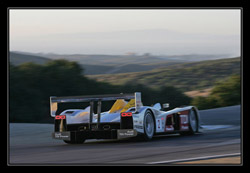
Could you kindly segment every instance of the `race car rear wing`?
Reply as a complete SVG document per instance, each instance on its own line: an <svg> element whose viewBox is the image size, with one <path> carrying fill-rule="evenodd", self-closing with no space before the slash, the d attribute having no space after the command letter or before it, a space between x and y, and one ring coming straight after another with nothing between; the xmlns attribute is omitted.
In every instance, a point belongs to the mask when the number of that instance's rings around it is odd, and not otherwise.
<svg viewBox="0 0 250 173"><path fill-rule="evenodd" d="M73 96L59 97L51 96L50 99L50 113L52 117L56 117L57 105L59 103L80 102L90 102L90 115L92 118L93 111L94 101L97 101L98 103L97 109L98 119L100 118L101 108L101 102L104 101L110 101L119 99L123 99L127 100L131 99L135 99L135 112L137 112L142 105L141 97L141 93L139 92L134 92L136 93L128 94L117 94L103 95L99 95L81 96Z"/></svg>

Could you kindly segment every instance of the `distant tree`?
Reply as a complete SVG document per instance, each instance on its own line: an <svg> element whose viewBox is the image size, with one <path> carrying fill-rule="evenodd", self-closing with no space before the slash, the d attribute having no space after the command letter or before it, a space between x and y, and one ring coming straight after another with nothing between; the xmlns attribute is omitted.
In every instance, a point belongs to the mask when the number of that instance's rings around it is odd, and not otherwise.
<svg viewBox="0 0 250 173"><path fill-rule="evenodd" d="M39 65L32 63L25 63L18 66L10 65L9 91L10 95L9 94L10 122L43 122L49 120L49 97L55 95L55 96L66 95L73 95L78 94L84 92L87 87L88 79L81 75L82 69L77 63L64 60L54 60L56 61L51 61L44 65Z"/></svg>
<svg viewBox="0 0 250 173"><path fill-rule="evenodd" d="M238 75L235 75L231 76L225 81L218 82L214 88L212 89L211 94L214 98L215 97L219 105L224 106L228 106L233 105L240 104L241 100L241 89L240 76Z"/></svg>
<svg viewBox="0 0 250 173"><path fill-rule="evenodd" d="M212 88L211 94L207 97L196 97L192 100L191 104L195 105L200 109L206 109L220 107L235 105L241 104L241 89L240 76L238 75L233 75L228 78L228 79L221 81L217 82L213 89Z"/></svg>
<svg viewBox="0 0 250 173"><path fill-rule="evenodd" d="M199 97L195 97L191 102L191 106L192 105L199 107L197 108L201 110L205 109L209 109L219 107L218 103L217 105L217 101L214 97L210 96L209 97L197 96Z"/></svg>
<svg viewBox="0 0 250 173"><path fill-rule="evenodd" d="M156 97L157 102L164 103L170 103L170 105L169 109L185 105L189 105L191 100L191 98L185 95L178 89L174 87L170 86L161 86L157 96Z"/></svg>

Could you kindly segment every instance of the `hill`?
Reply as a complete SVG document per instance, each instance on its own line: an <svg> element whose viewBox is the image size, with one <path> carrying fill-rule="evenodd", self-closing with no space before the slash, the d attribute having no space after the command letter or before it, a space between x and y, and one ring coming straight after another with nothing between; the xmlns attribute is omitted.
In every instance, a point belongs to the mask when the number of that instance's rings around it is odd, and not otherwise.
<svg viewBox="0 0 250 173"><path fill-rule="evenodd" d="M42 65L49 61L56 59L64 59L70 61L75 61L81 65L84 70L83 74L89 75L98 74L112 74L116 73L135 72L146 71L162 67L168 67L166 66L185 62L182 60L172 60L166 59L166 60L149 55L146 54L141 56L133 55L86 55L78 54L70 55L48 54L39 53L17 52L10 52L10 62L14 65L19 65L27 62L31 62Z"/></svg>
<svg viewBox="0 0 250 173"><path fill-rule="evenodd" d="M165 67L144 72L137 72L116 74L94 75L88 76L89 78L117 85L121 85L129 83L133 83L142 84L154 88L159 88L157 87L168 85L176 87L180 89L184 92L198 89L202 89L212 87L217 81L229 76L233 74L240 74L240 58L239 57L235 58L231 58L215 60L196 62L180 64L172 65L165 68Z"/></svg>
<svg viewBox="0 0 250 173"><path fill-rule="evenodd" d="M199 63L203 60L211 59L215 59L223 57L223 55L203 55L199 54L181 55L177 55L155 56L147 53L143 55L137 55L132 53L125 55L96 55L74 54L64 54L42 53L38 53L20 52L14 51L16 52L11 52L9 57L10 61L13 65L19 65L26 62L31 62L42 65L49 61L57 59L64 59L70 61L74 61L81 65L82 68L84 69L83 74L87 75L108 74L113 74L133 72L142 72L160 69L172 69L179 68L177 65L184 65L180 67L180 68L197 64L195 62ZM187 62L193 62L192 64Z"/></svg>
<svg viewBox="0 0 250 173"><path fill-rule="evenodd" d="M46 63L51 60L48 58L43 57L34 55L20 54L21 53L10 52L9 55L9 59L10 63L14 65L18 65L28 62L33 62L33 63L42 65Z"/></svg>
<svg viewBox="0 0 250 173"><path fill-rule="evenodd" d="M144 64L159 63L166 62L166 60L162 58L148 54L140 55L133 54L119 55L114 55L94 54L64 54L44 53L39 53L19 52L15 52L21 54L39 56L44 57L55 60L58 59L64 59L70 61L75 61L79 63L79 64L92 65L115 65L134 64Z"/></svg>

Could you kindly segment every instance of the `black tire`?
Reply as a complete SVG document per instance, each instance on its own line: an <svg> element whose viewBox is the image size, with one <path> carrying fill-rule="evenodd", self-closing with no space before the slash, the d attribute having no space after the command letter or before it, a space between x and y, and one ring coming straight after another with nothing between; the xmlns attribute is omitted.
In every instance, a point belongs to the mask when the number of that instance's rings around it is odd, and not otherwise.
<svg viewBox="0 0 250 173"><path fill-rule="evenodd" d="M192 108L189 113L188 117L189 121L189 128L190 130L186 132L180 132L181 135L192 135L196 133L197 131L198 133L198 120L196 111Z"/></svg>
<svg viewBox="0 0 250 173"><path fill-rule="evenodd" d="M143 139L147 141L151 140L155 132L155 124L154 117L151 111L149 110L148 109L145 113L144 118L144 124L143 122L144 130Z"/></svg>

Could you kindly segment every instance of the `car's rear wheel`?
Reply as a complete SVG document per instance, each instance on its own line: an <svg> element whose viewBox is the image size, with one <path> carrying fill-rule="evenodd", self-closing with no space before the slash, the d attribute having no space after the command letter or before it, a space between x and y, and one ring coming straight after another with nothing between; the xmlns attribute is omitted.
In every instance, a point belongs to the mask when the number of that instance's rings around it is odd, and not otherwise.
<svg viewBox="0 0 250 173"><path fill-rule="evenodd" d="M154 134L155 130L155 125L153 115L151 111L149 110L148 109L145 113L144 120L144 134L143 136L145 140L151 140Z"/></svg>

